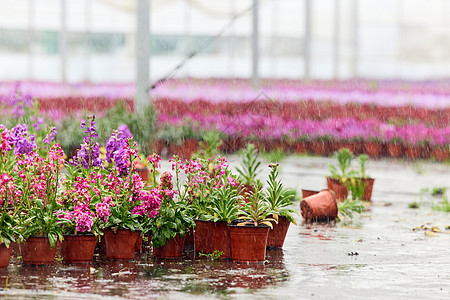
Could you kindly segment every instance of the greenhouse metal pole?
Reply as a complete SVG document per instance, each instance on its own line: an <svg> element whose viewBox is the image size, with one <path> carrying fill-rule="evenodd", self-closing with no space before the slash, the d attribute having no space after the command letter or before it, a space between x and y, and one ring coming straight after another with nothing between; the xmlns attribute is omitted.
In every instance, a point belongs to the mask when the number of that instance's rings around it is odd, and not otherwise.
<svg viewBox="0 0 450 300"><path fill-rule="evenodd" d="M260 88L259 67L259 15L259 0L253 0L253 20L252 45L252 82L254 88Z"/></svg>
<svg viewBox="0 0 450 300"><path fill-rule="evenodd" d="M67 54L67 42L66 44L67 36L67 25L66 21L67 17L66 0L61 0L61 25L59 39L60 62L61 64L61 80L62 82L66 82L67 78L66 72Z"/></svg>
<svg viewBox="0 0 450 300"><path fill-rule="evenodd" d="M88 43L85 49L84 58L85 58L84 69L84 75L85 81L89 81L90 77L91 56L90 45L92 30L92 8L93 10L92 1L94 0L85 0L85 24L86 28L85 31L88 39Z"/></svg>
<svg viewBox="0 0 450 300"><path fill-rule="evenodd" d="M305 22L304 27L305 25L304 40L304 77L305 81L310 79L311 57L310 49L311 31L311 0L305 0Z"/></svg>
<svg viewBox="0 0 450 300"><path fill-rule="evenodd" d="M28 33L29 37L28 54L28 65L27 76L29 80L33 79L34 68L34 64L33 45L34 36L35 14L35 0L29 0L28 3Z"/></svg>
<svg viewBox="0 0 450 300"><path fill-rule="evenodd" d="M335 0L334 23L334 29L333 50L333 75L334 79L338 79L339 75L339 68L340 46L339 44L340 40L340 0Z"/></svg>
<svg viewBox="0 0 450 300"><path fill-rule="evenodd" d="M359 11L358 6L358 1L360 0L353 0L352 3L352 15L353 19L352 23L353 29L352 35L354 36L352 37L353 43L353 54L351 66L351 70L354 78L358 78L358 67L359 51L358 46L359 48L358 42L359 20L358 15Z"/></svg>
<svg viewBox="0 0 450 300"><path fill-rule="evenodd" d="M149 0L137 0L137 9L136 13L137 17L136 40L136 78L135 111L139 112L149 104L149 80L150 38L150 5Z"/></svg>

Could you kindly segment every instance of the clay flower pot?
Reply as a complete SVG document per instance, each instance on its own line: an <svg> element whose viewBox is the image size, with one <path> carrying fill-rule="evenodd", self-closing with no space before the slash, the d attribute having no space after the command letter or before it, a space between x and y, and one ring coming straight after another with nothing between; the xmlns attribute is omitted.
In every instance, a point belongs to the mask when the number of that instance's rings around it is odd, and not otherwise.
<svg viewBox="0 0 450 300"><path fill-rule="evenodd" d="M402 157L403 155L403 144L399 143L392 142L387 144L387 151L390 157L397 158Z"/></svg>
<svg viewBox="0 0 450 300"><path fill-rule="evenodd" d="M211 250L210 248L211 253L215 251L223 252L221 258L227 259L231 258L231 248L230 235L228 226L228 222L222 221L220 222L214 222L213 229L211 233Z"/></svg>
<svg viewBox="0 0 450 300"><path fill-rule="evenodd" d="M448 159L449 157L449 152L448 148L442 147L433 147L432 150L432 155L436 160L440 161L444 161Z"/></svg>
<svg viewBox="0 0 450 300"><path fill-rule="evenodd" d="M311 152L317 155L322 156L327 156L334 151L333 143L331 141L325 140L313 140L311 143L311 147L312 151Z"/></svg>
<svg viewBox="0 0 450 300"><path fill-rule="evenodd" d="M231 258L233 261L248 262L261 262L265 260L266 252L267 241L270 227L262 225L256 227L252 225L248 226L228 225L230 234L231 244Z"/></svg>
<svg viewBox="0 0 450 300"><path fill-rule="evenodd" d="M301 140L300 141L296 141L293 146L293 148L294 152L300 154L307 153L308 151L308 145L307 141Z"/></svg>
<svg viewBox="0 0 450 300"><path fill-rule="evenodd" d="M205 254L210 253L212 253L211 243L213 227L214 227L214 222L210 221L198 220L194 220L196 227L194 231L194 246L195 252L200 253L200 252Z"/></svg>
<svg viewBox="0 0 450 300"><path fill-rule="evenodd" d="M291 222L285 217L283 216L278 216L278 224L274 223L271 224L273 224L273 228L269 230L268 240L267 243L267 247L274 248L280 248L283 246L287 232L289 228Z"/></svg>
<svg viewBox="0 0 450 300"><path fill-rule="evenodd" d="M140 235L138 231L134 231L137 232L137 239L135 245L135 252L141 253L143 239L141 233Z"/></svg>
<svg viewBox="0 0 450 300"><path fill-rule="evenodd" d="M364 193L362 197L362 200L369 201L371 201L372 197L373 186L374 184L375 179L371 178L362 178L360 179L365 188Z"/></svg>
<svg viewBox="0 0 450 300"><path fill-rule="evenodd" d="M305 198L315 194L319 193L319 191L307 190L302 189L302 198Z"/></svg>
<svg viewBox="0 0 450 300"><path fill-rule="evenodd" d="M9 264L9 262L11 254L13 247L13 243L10 244L9 249L3 242L0 246L0 269L2 269L6 268Z"/></svg>
<svg viewBox="0 0 450 300"><path fill-rule="evenodd" d="M380 157L382 154L383 149L383 145L381 142L375 141L366 141L364 144L364 153L368 155L370 156L368 157L376 158Z"/></svg>
<svg viewBox="0 0 450 300"><path fill-rule="evenodd" d="M343 200L347 199L348 195L348 190L346 186L342 183L341 184L340 180L334 179L330 177L327 177L327 188L334 193L337 200Z"/></svg>
<svg viewBox="0 0 450 300"><path fill-rule="evenodd" d="M23 243L21 243L21 248L22 260L24 264L38 265L53 264L55 261L56 246L52 250L50 247L50 243L47 236L31 236Z"/></svg>
<svg viewBox="0 0 450 300"><path fill-rule="evenodd" d="M422 157L423 148L421 146L413 145L407 145L405 148L405 154L406 158L413 160L418 159Z"/></svg>
<svg viewBox="0 0 450 300"><path fill-rule="evenodd" d="M115 233L112 229L107 229L104 236L105 240L106 252L106 257L109 259L133 259L135 256L135 245L138 238L139 233L137 231L133 232L128 229L117 229Z"/></svg>
<svg viewBox="0 0 450 300"><path fill-rule="evenodd" d="M338 213L338 209L336 199L334 195L328 190L323 190L317 194L307 197L302 200L300 204L301 214L303 218L307 221L323 221L336 220Z"/></svg>
<svg viewBox="0 0 450 300"><path fill-rule="evenodd" d="M190 227L188 232L186 232L185 240L183 250L185 252L190 252L194 251L195 247L194 242L194 227Z"/></svg>
<svg viewBox="0 0 450 300"><path fill-rule="evenodd" d="M144 182L149 182L149 171L147 167L142 163L138 162L136 165L136 170L138 174Z"/></svg>
<svg viewBox="0 0 450 300"><path fill-rule="evenodd" d="M350 150L353 154L357 155L362 153L363 151L363 143L360 141L340 141L338 149L344 148L346 148Z"/></svg>
<svg viewBox="0 0 450 300"><path fill-rule="evenodd" d="M178 234L173 238L165 241L167 242L162 246L158 248L154 246L153 247L153 254L156 258L165 259L170 259L177 258L181 257L183 253L183 249L185 241L186 235L183 238Z"/></svg>
<svg viewBox="0 0 450 300"><path fill-rule="evenodd" d="M61 244L61 254L65 262L70 262L85 263L93 261L93 257L97 240L96 236L92 234L84 235L75 235L68 235L64 236L64 240Z"/></svg>

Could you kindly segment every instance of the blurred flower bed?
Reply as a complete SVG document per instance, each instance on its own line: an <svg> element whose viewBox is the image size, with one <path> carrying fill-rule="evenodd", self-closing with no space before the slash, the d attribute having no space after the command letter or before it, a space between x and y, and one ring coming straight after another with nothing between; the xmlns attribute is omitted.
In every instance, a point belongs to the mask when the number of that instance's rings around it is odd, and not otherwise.
<svg viewBox="0 0 450 300"><path fill-rule="evenodd" d="M64 84L33 82L0 83L0 97L2 103L2 116L20 115L24 107L30 106L32 97L39 100L39 112L59 128L60 135L71 126L70 118L79 119L83 110L97 113L98 120L105 119L105 128L116 128L122 123L126 123L141 145L159 141L159 152L170 152L170 144L182 144L186 140L202 140L206 132L216 132L223 140L222 150L231 152L243 147L247 141L251 141L268 151L277 148L293 152L327 155L337 149L340 143L353 143L353 152L367 152L367 143L380 143L380 150L371 156L391 156L388 145L393 144L401 146L403 155L408 156L408 148L416 147L420 153L409 158L424 158L433 157L443 160L448 159L450 140L450 81L424 81L420 82L355 80L349 81L314 81L306 83L292 80L278 80L263 81L262 88L255 91L247 80L235 79L184 79L168 81L154 89L151 94L158 117L149 112L144 119L132 118L134 86L130 84ZM318 152L313 145L319 141L324 149ZM122 110L115 107L118 99L122 100ZM155 122L144 129L143 124ZM436 151L440 151L444 156L438 156ZM63 147L66 142L60 141Z"/></svg>

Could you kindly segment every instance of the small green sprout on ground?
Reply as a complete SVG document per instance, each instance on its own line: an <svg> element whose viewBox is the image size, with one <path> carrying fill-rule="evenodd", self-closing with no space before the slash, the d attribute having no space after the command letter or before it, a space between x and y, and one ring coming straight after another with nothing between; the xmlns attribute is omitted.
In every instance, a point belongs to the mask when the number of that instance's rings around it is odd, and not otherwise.
<svg viewBox="0 0 450 300"><path fill-rule="evenodd" d="M223 251L215 250L214 252L210 253L206 253L206 254L201 252L198 254L200 258L201 257L207 257L214 261L214 260L221 259L219 258L223 255Z"/></svg>
<svg viewBox="0 0 450 300"><path fill-rule="evenodd" d="M411 201L408 205L409 208L412 209L416 209L420 208L421 204L420 202L414 201L412 203Z"/></svg>
<svg viewBox="0 0 450 300"><path fill-rule="evenodd" d="M280 163L286 157L286 153L284 153L282 149L278 148L277 149L266 152L267 151L261 151L261 154L266 161L269 162L276 163Z"/></svg>

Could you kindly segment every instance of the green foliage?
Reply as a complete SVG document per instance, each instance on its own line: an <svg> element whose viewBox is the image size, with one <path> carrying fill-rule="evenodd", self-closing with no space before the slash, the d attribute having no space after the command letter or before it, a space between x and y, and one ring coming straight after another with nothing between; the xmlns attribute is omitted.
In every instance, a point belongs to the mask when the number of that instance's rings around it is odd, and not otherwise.
<svg viewBox="0 0 450 300"><path fill-rule="evenodd" d="M201 253L203 252L198 253L199 257L207 257L214 261L214 260L221 259L219 258L223 255L223 251L215 250L211 253Z"/></svg>
<svg viewBox="0 0 450 300"><path fill-rule="evenodd" d="M362 200L364 193L367 184L360 179L362 178L351 178L350 180L346 181L346 186L351 193L351 198L354 200Z"/></svg>
<svg viewBox="0 0 450 300"><path fill-rule="evenodd" d="M19 232L17 215L18 211L17 209L9 210L3 204L2 211L0 219L0 244L5 244L5 246L9 248L11 242L15 242L18 237L21 237Z"/></svg>
<svg viewBox="0 0 450 300"><path fill-rule="evenodd" d="M258 161L258 153L253 144L248 144L246 149L241 152L241 156L242 160L239 167L237 169L238 174L239 172L241 183L248 185L253 185L256 183L256 179L257 175L262 171L259 168L262 162Z"/></svg>
<svg viewBox="0 0 450 300"><path fill-rule="evenodd" d="M370 177L366 174L366 164L369 158L368 155L364 154L360 154L359 157L358 161L360 166L360 177L362 178L366 178Z"/></svg>
<svg viewBox="0 0 450 300"><path fill-rule="evenodd" d="M269 166L271 169L267 183L268 186L263 198L268 208L274 212L274 218L277 219L279 215L284 216L292 223L296 224L296 222L292 215L295 211L289 208L290 205L292 205L292 194L289 190L285 188L280 179L278 179L279 173L278 168L278 164L272 164Z"/></svg>
<svg viewBox="0 0 450 300"><path fill-rule="evenodd" d="M20 223L20 230L24 240L31 236L47 236L50 242L51 248L55 247L57 240L62 241L63 239L63 229L62 227L67 220L63 219L59 219L56 213L54 203L44 203L41 199L36 199L33 206L25 212Z"/></svg>
<svg viewBox="0 0 450 300"><path fill-rule="evenodd" d="M437 211L450 212L450 204L448 200L448 198L446 194L445 193L442 197L442 201L438 204L432 203L432 209Z"/></svg>
<svg viewBox="0 0 450 300"><path fill-rule="evenodd" d="M338 162L337 168L335 165L329 164L328 167L331 173L331 177L335 179L342 181L340 182L345 182L349 178L357 176L357 172L351 169L351 165L353 158L353 154L348 148L342 148L335 152L334 156Z"/></svg>
<svg viewBox="0 0 450 300"><path fill-rule="evenodd" d="M347 199L342 202L338 203L338 207L339 215L343 217L349 218L353 218L354 213L360 213L364 210L364 205L362 201L358 200L353 200ZM341 220L341 217L339 217L339 220Z"/></svg>
<svg viewBox="0 0 450 300"><path fill-rule="evenodd" d="M209 209L209 213L205 216L207 220L211 220L215 222L224 221L230 223L234 220L238 218L239 214L238 204L242 202L242 196L238 195L238 189L224 186L213 190Z"/></svg>
<svg viewBox="0 0 450 300"><path fill-rule="evenodd" d="M278 148L267 152L266 151L262 151L261 154L266 161L272 163L280 163L286 156L282 149Z"/></svg>
<svg viewBox="0 0 450 300"><path fill-rule="evenodd" d="M199 150L194 155L194 157L197 157L205 159L211 158L213 159L219 155L220 153L220 147L222 144L221 136L220 132L216 131L207 131L203 136L203 141L200 142L199 146Z"/></svg>
<svg viewBox="0 0 450 300"><path fill-rule="evenodd" d="M251 224L255 226L262 224L269 226L271 228L273 227L271 222L278 222L273 218L269 217L269 216L277 213L267 206L264 200L264 195L262 190L262 186L261 182L257 179L254 191L250 193L249 198L249 202L245 203L244 204L239 211L239 218L245 221L238 224L239 225L244 225Z"/></svg>
<svg viewBox="0 0 450 300"><path fill-rule="evenodd" d="M412 203L411 201L408 205L409 208L412 209L416 209L420 208L421 204L420 202L414 201Z"/></svg>

